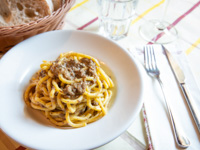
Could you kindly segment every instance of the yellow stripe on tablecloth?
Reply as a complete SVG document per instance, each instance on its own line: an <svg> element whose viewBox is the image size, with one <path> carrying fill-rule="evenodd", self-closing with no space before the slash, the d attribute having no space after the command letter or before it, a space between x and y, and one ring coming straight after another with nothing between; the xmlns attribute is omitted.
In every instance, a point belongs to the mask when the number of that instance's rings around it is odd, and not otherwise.
<svg viewBox="0 0 200 150"><path fill-rule="evenodd" d="M190 47L185 51L186 55L189 55L200 43L200 37L196 42L191 45L191 47Z"/></svg>
<svg viewBox="0 0 200 150"><path fill-rule="evenodd" d="M69 12L79 7L89 1L90 0L85 0L77 4L73 7L71 8Z"/></svg>
<svg viewBox="0 0 200 150"><path fill-rule="evenodd" d="M135 19L132 21L131 25L132 25L138 21L147 14L154 9L158 7L165 2L165 0L161 0L159 3L155 4L155 5L144 12Z"/></svg>

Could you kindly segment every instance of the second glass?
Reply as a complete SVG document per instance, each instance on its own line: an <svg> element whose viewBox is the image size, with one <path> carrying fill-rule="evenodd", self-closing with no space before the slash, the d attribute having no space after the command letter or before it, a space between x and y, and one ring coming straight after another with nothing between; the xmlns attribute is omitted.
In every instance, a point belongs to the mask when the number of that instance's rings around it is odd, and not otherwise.
<svg viewBox="0 0 200 150"><path fill-rule="evenodd" d="M162 15L161 19L157 20L152 20L145 22L146 23L141 26L140 25L139 31L140 35L147 41L152 43L156 43L165 44L172 42L178 37L178 33L176 29L169 23L165 21L164 20L165 15L169 4L169 0L165 0L164 5L163 11L163 15Z"/></svg>
<svg viewBox="0 0 200 150"><path fill-rule="evenodd" d="M138 0L97 0L99 1L100 9L99 11L100 15L99 17L100 21L100 33L107 37L108 37L114 40L118 40L122 38L127 36L132 19L135 13L135 10Z"/></svg>

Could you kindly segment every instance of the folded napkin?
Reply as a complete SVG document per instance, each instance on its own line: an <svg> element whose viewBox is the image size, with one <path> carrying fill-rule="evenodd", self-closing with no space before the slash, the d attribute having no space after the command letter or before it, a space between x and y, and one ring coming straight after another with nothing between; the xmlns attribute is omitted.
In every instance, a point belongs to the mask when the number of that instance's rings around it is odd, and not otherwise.
<svg viewBox="0 0 200 150"><path fill-rule="evenodd" d="M156 79L152 78L147 75L145 81L145 86L146 90L144 106L146 110L146 115L149 126L150 133L153 147L156 150L170 150L179 149L176 144L169 118L166 106L160 86ZM200 133L199 133L188 106L172 72L166 57L164 54L162 49L160 45L154 45L155 52L156 56L157 64L161 74L161 79L169 97L168 101L171 107L172 112L176 121L178 125L191 142L191 146L187 150L200 150ZM178 50L177 47L171 46L165 46L171 53L183 70L186 78L186 82L194 99L193 99L197 105L198 110L200 110L200 92L198 87L195 82L193 75L191 71L186 57L184 52ZM136 57L143 63L143 46L137 46L136 49L131 49L132 54Z"/></svg>

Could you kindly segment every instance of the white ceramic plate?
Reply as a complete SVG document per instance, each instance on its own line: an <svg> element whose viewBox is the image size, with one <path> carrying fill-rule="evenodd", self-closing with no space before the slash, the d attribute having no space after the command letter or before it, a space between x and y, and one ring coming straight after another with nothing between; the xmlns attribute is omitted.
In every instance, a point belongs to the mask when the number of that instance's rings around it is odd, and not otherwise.
<svg viewBox="0 0 200 150"><path fill-rule="evenodd" d="M0 61L0 125L2 130L9 136L21 144L27 147L37 149L91 149L103 145L119 136L122 133L129 127L139 113L142 106L143 82L140 64L135 61L124 49L115 43L107 39L96 34L80 31L54 31L41 34L24 41L12 48ZM61 52L73 51L87 54L95 57L106 64L111 70L115 76L116 80L117 90L116 97L112 106L107 115L101 119L84 127L75 129L62 129L51 126L45 117L33 109L27 108L23 100L23 94L25 89L28 84L31 77L38 69L43 60L55 60Z"/></svg>

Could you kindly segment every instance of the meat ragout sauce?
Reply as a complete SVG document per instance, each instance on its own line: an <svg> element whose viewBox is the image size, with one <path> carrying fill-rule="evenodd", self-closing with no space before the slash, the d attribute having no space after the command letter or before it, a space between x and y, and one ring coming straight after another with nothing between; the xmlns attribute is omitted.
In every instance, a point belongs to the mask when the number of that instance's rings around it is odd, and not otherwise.
<svg viewBox="0 0 200 150"><path fill-rule="evenodd" d="M87 84L92 84L97 81L96 80L88 81L85 80L86 77L95 77L96 73L96 65L94 61L91 60L93 59L83 58L79 60L75 59L70 59L66 58L61 62L63 63L58 63L58 60L54 61L51 66L50 69L52 73L55 76L52 78L58 79L58 75L61 74L62 74L65 79L69 80L82 79L81 81L70 84L66 84L64 88L62 86L63 93L65 98L68 98L72 99L76 98L81 95L86 91L86 88ZM41 76L45 76L46 72L43 70L40 72Z"/></svg>

